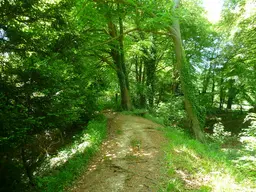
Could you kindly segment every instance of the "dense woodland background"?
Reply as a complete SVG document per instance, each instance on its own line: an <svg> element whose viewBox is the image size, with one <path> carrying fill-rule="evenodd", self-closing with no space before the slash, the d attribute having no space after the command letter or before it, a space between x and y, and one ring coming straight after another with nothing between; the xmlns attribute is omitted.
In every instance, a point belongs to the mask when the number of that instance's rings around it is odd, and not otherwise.
<svg viewBox="0 0 256 192"><path fill-rule="evenodd" d="M256 27L255 23L256 7L254 0L225 0L221 22L214 24L208 22L201 0L177 0L171 1L155 0L2 0L0 3L0 100L0 178L1 182L0 191L16 191L29 185L35 188L38 184L37 179L39 173L38 168L48 156L54 155L59 148L72 141L73 135L81 130L104 109L111 109L118 111L137 110L139 114L149 113L162 119L167 126L181 126L203 143L209 142L208 134L217 136L220 141L228 130L234 135L241 133L255 138L256 130L255 124L250 124L255 118L256 102ZM243 124L245 116L250 120Z"/></svg>

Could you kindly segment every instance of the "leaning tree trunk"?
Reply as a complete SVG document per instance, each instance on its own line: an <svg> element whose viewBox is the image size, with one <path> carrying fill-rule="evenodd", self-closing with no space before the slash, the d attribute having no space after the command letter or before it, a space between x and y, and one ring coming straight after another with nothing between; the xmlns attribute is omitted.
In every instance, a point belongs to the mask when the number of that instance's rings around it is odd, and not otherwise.
<svg viewBox="0 0 256 192"><path fill-rule="evenodd" d="M188 69L188 66L186 66L186 59L184 50L182 45L182 41L181 37L179 20L176 18L173 23L171 30L171 35L173 39L176 58L176 68L180 76L182 92L183 92L184 96L185 109L189 119L190 120L192 124L192 128L196 138L204 143L205 139L205 138L203 133L201 129L200 123L197 112L197 106L193 102L196 98L194 91L193 83L191 81L190 75L191 77L191 75ZM177 9L179 5L180 1L181 0L174 0L174 9Z"/></svg>

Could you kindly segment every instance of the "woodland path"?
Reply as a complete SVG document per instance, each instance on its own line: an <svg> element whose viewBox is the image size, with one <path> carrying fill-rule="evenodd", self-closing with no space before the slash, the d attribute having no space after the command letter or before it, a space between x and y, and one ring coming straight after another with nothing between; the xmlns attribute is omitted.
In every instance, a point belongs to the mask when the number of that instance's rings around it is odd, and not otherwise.
<svg viewBox="0 0 256 192"><path fill-rule="evenodd" d="M127 115L111 113L110 112L105 115L108 117L108 123L109 131L108 138L106 139L97 155L93 158L87 170L77 181L70 191L75 192L152 192L156 191L164 177L163 168L164 159L163 145L166 141L166 140L162 132L156 129L161 126L149 120L139 117Z"/></svg>

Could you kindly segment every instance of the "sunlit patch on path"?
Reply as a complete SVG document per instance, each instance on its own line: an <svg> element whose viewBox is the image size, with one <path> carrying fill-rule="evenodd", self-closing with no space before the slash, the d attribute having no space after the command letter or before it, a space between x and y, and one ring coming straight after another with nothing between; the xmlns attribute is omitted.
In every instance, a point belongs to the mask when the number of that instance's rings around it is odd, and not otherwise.
<svg viewBox="0 0 256 192"><path fill-rule="evenodd" d="M102 144L102 148L99 154L95 157L85 173L78 180L75 185L71 190L75 192L85 191L88 192L111 192L130 191L134 192L139 191L156 191L163 178L162 174L164 153L163 154L162 146L165 142L165 138L159 130L155 129L160 126L144 118L125 115L116 115L114 118L110 119L109 129L110 132L109 139Z"/></svg>

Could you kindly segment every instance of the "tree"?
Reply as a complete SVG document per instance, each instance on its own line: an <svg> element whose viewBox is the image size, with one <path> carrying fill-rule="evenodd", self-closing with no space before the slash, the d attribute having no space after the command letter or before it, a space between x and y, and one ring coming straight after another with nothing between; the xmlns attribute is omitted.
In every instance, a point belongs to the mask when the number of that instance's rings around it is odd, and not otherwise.
<svg viewBox="0 0 256 192"><path fill-rule="evenodd" d="M123 19L121 15L120 15L122 12L120 8L120 4L118 2L117 5L117 10L119 14L118 17L119 33L117 33L117 28L115 24L114 24L112 20L112 16L110 12L106 15L108 22L108 30L110 37L114 39L117 37L118 41L112 41L114 42L110 44L111 48L110 54L113 60L118 78L119 79L119 83L121 96L121 105L124 110L131 110L132 106L129 91L129 84L128 77L126 69L124 47L124 34Z"/></svg>
<svg viewBox="0 0 256 192"><path fill-rule="evenodd" d="M255 71L254 73L255 65L255 61L254 57L255 53L255 47L253 43L252 43L255 39L255 33L253 32L255 28L252 23L254 18L256 14L252 9L256 7L255 2L249 0L245 0L241 1L226 1L224 7L223 14L223 18L220 24L220 30L224 31L224 40L221 57L223 66L222 69L223 77L222 84L224 83L226 90L223 90L223 84L222 87L222 96L225 92L227 96L227 108L231 108L231 107L234 102L238 102L242 103L246 100L251 106L255 106L255 89L253 88L255 83ZM240 98L240 101L236 100L236 98Z"/></svg>
<svg viewBox="0 0 256 192"><path fill-rule="evenodd" d="M195 101L196 99L194 87L193 83L191 83L191 77L190 70L188 64L186 60L185 52L183 48L182 43L180 28L179 21L177 17L173 22L170 32L174 42L174 46L176 58L176 68L180 76L181 82L182 91L184 94L184 98L185 108L188 116L192 124L192 128L197 139L201 141L204 141L204 135L201 129L200 122L198 116L198 107ZM174 0L174 11L176 12L180 5L180 1L178 0Z"/></svg>
<svg viewBox="0 0 256 192"><path fill-rule="evenodd" d="M1 44L0 61L1 65L0 72L0 85L1 89L0 98L0 127L1 131L0 135L1 177L1 189L5 191L18 189L28 181L33 187L35 184L33 173L50 151L46 150L54 143L59 146L65 138L70 136L66 134L68 130L91 119L97 109L96 101L104 86L101 82L102 76L95 60L90 60L84 56L82 40L83 36L77 33L75 23L71 15L73 3L68 1L61 1L57 3L45 1L20 1L4 1L0 3L1 7L1 18L3 18L0 28L1 34L0 38Z"/></svg>

